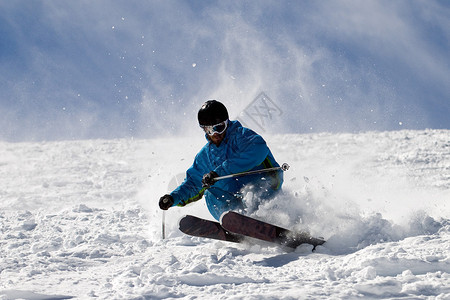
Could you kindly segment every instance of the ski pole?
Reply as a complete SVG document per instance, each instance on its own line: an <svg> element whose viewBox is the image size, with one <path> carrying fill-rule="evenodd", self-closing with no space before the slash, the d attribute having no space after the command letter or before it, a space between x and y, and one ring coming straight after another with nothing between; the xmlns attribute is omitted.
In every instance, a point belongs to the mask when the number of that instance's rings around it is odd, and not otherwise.
<svg viewBox="0 0 450 300"><path fill-rule="evenodd" d="M269 168L258 170L244 172L227 175L223 176L217 177L212 180L217 181L224 179L231 178L232 178L250 175L263 173L275 171L279 170L286 171L288 170L290 166L286 163L283 163L282 166L278 167Z"/></svg>
<svg viewBox="0 0 450 300"><path fill-rule="evenodd" d="M165 227L165 212L163 209L162 214L162 238L164 241L165 237L165 230L166 232Z"/></svg>

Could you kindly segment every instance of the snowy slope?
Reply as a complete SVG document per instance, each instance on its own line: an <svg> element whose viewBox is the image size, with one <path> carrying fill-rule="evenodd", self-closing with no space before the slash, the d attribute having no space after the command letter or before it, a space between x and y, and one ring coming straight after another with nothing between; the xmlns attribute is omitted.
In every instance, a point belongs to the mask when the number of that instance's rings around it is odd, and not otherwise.
<svg viewBox="0 0 450 300"><path fill-rule="evenodd" d="M183 236L177 229L178 219L187 213L209 218L204 203L200 201L188 207L170 209L166 215L168 239L161 240L161 212L157 207L158 198L167 192L174 176L184 171L205 141L201 138L177 138L154 140L96 140L36 143L0 143L0 299L63 299L72 297L110 299L207 298L228 299L367 298L450 299L450 130L428 130L423 131L371 132L356 134L320 134L268 136L267 141L279 162L288 162L292 167L285 175L284 194L254 212L254 216L286 227L308 229L312 234L324 237L329 241L312 254L310 246L305 245L290 253L266 244L238 245ZM250 194L245 198L250 207L254 203Z"/></svg>

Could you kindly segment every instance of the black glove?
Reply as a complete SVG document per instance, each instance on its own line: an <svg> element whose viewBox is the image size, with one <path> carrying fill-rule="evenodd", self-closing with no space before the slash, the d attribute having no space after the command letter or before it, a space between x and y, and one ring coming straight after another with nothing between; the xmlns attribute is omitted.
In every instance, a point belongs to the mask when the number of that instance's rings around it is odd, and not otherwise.
<svg viewBox="0 0 450 300"><path fill-rule="evenodd" d="M218 175L216 172L212 171L203 176L202 181L202 186L208 188L213 185L216 181L214 179L219 176Z"/></svg>
<svg viewBox="0 0 450 300"><path fill-rule="evenodd" d="M162 210L167 210L174 204L174 200L172 196L168 194L162 196L159 201L159 205Z"/></svg>

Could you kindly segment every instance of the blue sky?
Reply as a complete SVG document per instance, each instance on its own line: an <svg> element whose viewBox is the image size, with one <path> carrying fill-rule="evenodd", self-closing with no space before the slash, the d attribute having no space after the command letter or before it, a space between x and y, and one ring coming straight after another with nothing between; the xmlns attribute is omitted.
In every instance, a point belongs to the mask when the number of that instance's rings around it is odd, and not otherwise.
<svg viewBox="0 0 450 300"><path fill-rule="evenodd" d="M343 132L437 128L450 129L450 1L133 1L16 1L0 1L0 62L1 66L0 97L0 140L15 141L134 137L144 138L183 134L201 134L196 124L196 111L205 100L214 98L226 103L231 116L238 116L261 91L269 96L283 112L271 121L266 131L274 133Z"/></svg>

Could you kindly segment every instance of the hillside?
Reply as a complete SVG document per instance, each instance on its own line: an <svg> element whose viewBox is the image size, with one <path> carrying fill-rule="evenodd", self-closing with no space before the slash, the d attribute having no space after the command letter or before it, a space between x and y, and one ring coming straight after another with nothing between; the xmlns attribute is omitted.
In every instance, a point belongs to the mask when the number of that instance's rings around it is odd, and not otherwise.
<svg viewBox="0 0 450 300"><path fill-rule="evenodd" d="M185 213L209 218L202 200L185 208L173 208L166 213L167 239L161 240L161 212L157 206L158 199L172 186L171 180L186 169L204 142L201 138L89 140L31 143L0 143L0 291L1 299L62 299L71 297L109 299L213 298L256 299L342 298L448 298L450 294L450 130L427 130L421 131L370 132L355 134L315 134L266 136L267 141L278 161L290 163L291 169L285 173L284 193L255 212L253 216L290 228L305 229L328 240L313 253L307 244L290 253L266 244L248 244L238 245L183 236L177 229L177 222Z"/></svg>

